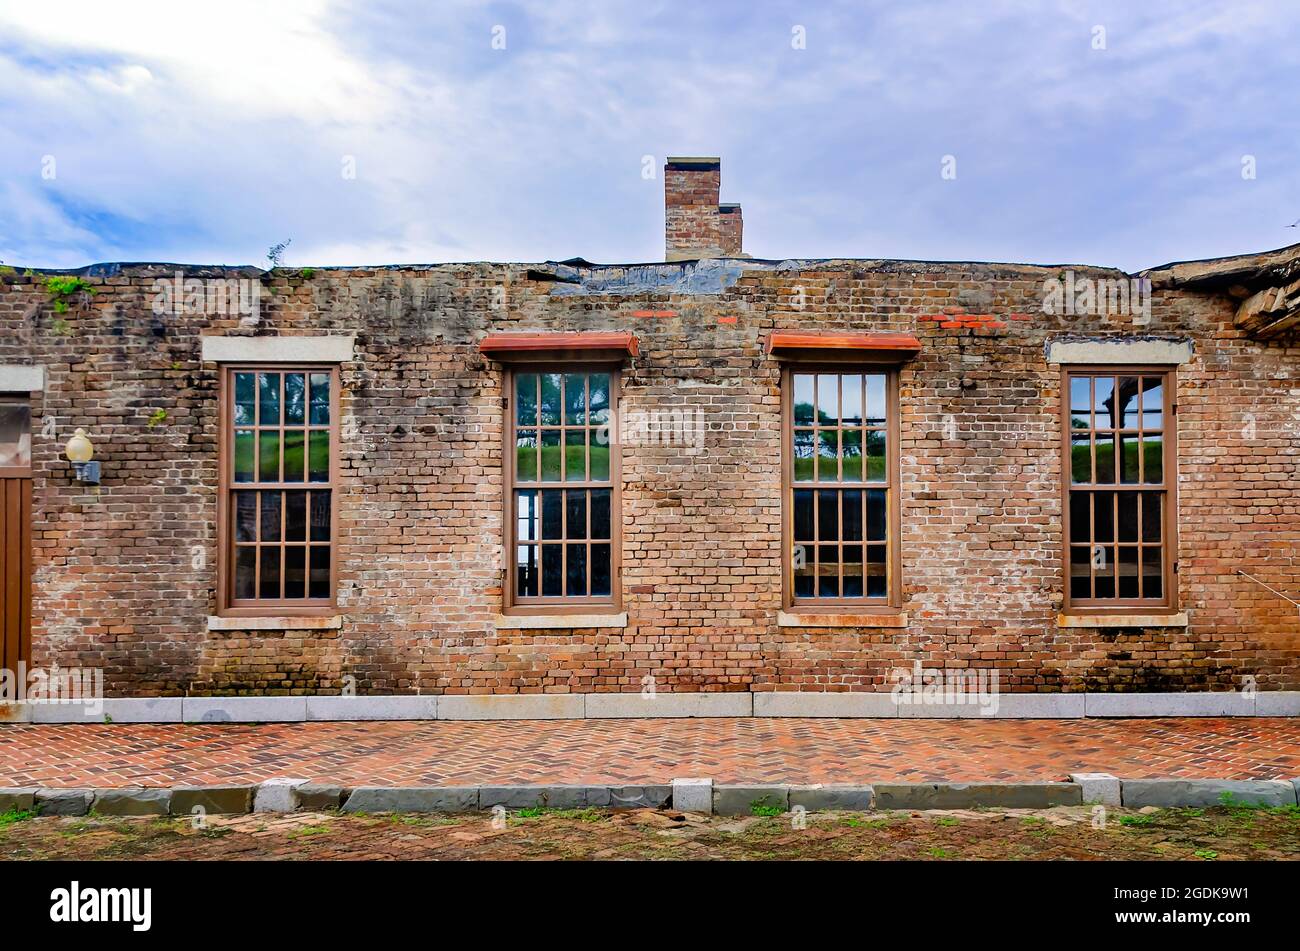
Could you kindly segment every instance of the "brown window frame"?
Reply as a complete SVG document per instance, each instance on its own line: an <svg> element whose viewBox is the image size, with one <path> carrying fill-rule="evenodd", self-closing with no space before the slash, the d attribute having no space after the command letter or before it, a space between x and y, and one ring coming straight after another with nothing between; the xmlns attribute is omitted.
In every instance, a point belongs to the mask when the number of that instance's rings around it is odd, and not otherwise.
<svg viewBox="0 0 1300 951"><path fill-rule="evenodd" d="M503 425L503 508L505 559L503 613L512 616L556 615L613 612L622 610L621 569L621 446L620 442L621 362L542 359L508 366L503 371L504 408ZM610 378L609 438L610 453L608 482L587 480L582 482L517 482L515 468L518 425L515 398L515 382L517 374L576 374L608 373ZM610 489L610 594L598 596L518 596L516 563L518 522L515 509L515 492L523 490L603 489ZM558 428L562 430L561 449L565 444L566 427L562 420ZM568 545L567 532L561 542L563 552ZM591 562L588 558L587 575L590 588ZM589 537L585 539L589 547L593 542ZM568 506L562 506L566 518Z"/></svg>
<svg viewBox="0 0 1300 951"><path fill-rule="evenodd" d="M1176 368L1168 365L1064 365L1061 372L1062 523L1063 607L1067 613L1104 615L1145 614L1172 614L1178 612L1177 467L1177 431ZM1122 482L1122 439L1114 453L1116 482L1073 483L1072 434L1084 431L1071 428L1071 380L1076 377L1113 377L1160 377L1162 381L1161 466L1162 482ZM1072 546L1071 495L1075 492L1093 493L1113 490L1117 497L1112 541L1103 543L1113 549L1123 546L1138 545L1138 578L1141 585L1142 549L1156 545L1143 540L1140 514L1137 542L1120 542L1118 528L1118 494L1122 492L1163 493L1159 544L1162 562L1162 596L1158 598L1097 598L1077 599L1072 596L1071 555ZM1089 432L1140 433L1145 431L1141 406L1138 413L1139 429L1126 429L1120 417L1114 430L1096 429L1095 405L1089 408L1094 418ZM1096 441L1093 437L1090 451L1094 479L1096 472ZM1116 596L1119 592L1118 564L1116 564Z"/></svg>
<svg viewBox="0 0 1300 951"><path fill-rule="evenodd" d="M784 610L797 614L896 614L902 607L900 408L900 367L897 362L846 359L829 362L791 362L783 365L781 379L782 417L782 602ZM794 492L796 488L856 490L866 491L883 487L877 482L842 482L821 484L817 481L795 483L794 478L794 434L793 403L795 374L884 374L886 381L886 485L886 559L887 581L885 597L866 597L865 565L864 561L864 595L860 597L796 598L794 591ZM866 526L864 518L863 534L865 540Z"/></svg>
<svg viewBox="0 0 1300 951"><path fill-rule="evenodd" d="M338 364L329 363L234 363L221 365L219 398L217 615L223 617L318 617L336 615L340 557L338 528L340 501L339 477L340 377ZM324 598L235 599L234 595L235 563L236 556L234 492L244 491L297 489L330 492L330 597ZM304 438L304 482L235 482L233 478L234 446L234 374L244 372L281 374L281 418L278 429L328 430L330 437L329 481L311 483L307 463L311 436ZM283 375L298 372L307 374L327 372L330 376L330 418L328 426L310 425L310 402L305 405L304 423L285 425L283 417ZM310 585L310 555L308 551L306 584ZM308 524L306 545L311 546L310 528ZM286 519L282 508L281 517L281 535Z"/></svg>

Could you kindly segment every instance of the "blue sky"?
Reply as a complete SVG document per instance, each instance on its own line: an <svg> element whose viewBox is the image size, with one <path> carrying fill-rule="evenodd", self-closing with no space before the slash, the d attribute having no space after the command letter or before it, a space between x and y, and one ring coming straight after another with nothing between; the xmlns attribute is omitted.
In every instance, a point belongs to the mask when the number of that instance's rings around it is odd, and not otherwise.
<svg viewBox="0 0 1300 951"><path fill-rule="evenodd" d="M1299 241L1300 153L1300 23L1293 0L1140 2L683 2L503 3L292 0L0 2L0 261L21 266L75 267L102 260L264 264L268 246L292 238L284 262L293 266L583 257L603 263L662 259L662 161L666 155L721 155L724 199L744 205L747 252L759 257L881 257L1101 264L1133 270L1166 262L1268 249ZM941 176L945 155L955 158L956 178ZM654 179L643 178L643 156L653 156Z"/></svg>

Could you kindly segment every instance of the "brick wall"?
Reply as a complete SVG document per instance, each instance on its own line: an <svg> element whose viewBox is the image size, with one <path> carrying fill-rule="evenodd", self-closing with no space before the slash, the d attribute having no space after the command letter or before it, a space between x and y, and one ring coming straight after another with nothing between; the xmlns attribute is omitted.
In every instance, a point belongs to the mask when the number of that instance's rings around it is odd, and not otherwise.
<svg viewBox="0 0 1300 951"><path fill-rule="evenodd" d="M1156 291L1151 324L1136 328L1125 318L1049 317L1041 313L1041 282L1056 272L1034 267L831 261L796 269L748 266L720 293L683 293L702 272L693 265L661 266L652 280L611 268L580 274L581 284L528 279L528 265L447 265L421 269L324 270L267 276L257 325L230 316L155 316L150 285L170 268L136 266L88 278L97 292L56 316L37 275L7 274L0 285L0 362L45 364L48 388L34 406L46 434L35 436L35 663L102 665L110 694L330 691L352 676L361 692L492 693L638 690L648 674L662 691L882 690L890 669L919 659L931 666L1000 668L1004 689L1237 689L1252 674L1262 689L1300 689L1300 616L1293 606L1235 573L1240 568L1294 597L1300 590L1300 346L1293 337L1264 345L1233 329L1234 301L1208 293ZM708 428L702 453L667 446L626 448L623 465L623 587L627 629L529 631L494 628L501 601L501 369L477 353L484 332L522 330L635 330L642 346L622 380L627 411L702 407ZM217 366L200 362L200 334L357 333L356 359L341 368L340 630L208 631L215 581ZM762 348L771 329L886 330L917 333L924 348L901 372L902 537L905 628L780 628L780 369ZM1045 360L1044 343L1061 333L1174 335L1194 340L1195 358L1178 369L1180 588L1190 627L1161 629L1057 628L1062 599L1060 369ZM58 453L75 425L89 429L105 474L99 488L76 484ZM186 277L241 277L233 269L187 270Z"/></svg>

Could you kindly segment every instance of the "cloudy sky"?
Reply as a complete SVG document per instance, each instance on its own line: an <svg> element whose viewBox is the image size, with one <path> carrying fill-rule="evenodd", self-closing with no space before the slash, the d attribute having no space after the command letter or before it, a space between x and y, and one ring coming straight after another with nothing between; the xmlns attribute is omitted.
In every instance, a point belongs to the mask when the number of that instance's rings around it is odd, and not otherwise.
<svg viewBox="0 0 1300 951"><path fill-rule="evenodd" d="M752 0L509 3L294 0L0 1L0 261L21 266L75 267L102 260L262 264L269 246L291 238L286 265L585 258L605 263L662 259L662 158L671 154L722 156L724 200L744 205L747 251L758 257L882 257L1104 264L1134 270L1159 263L1266 249L1299 242L1300 152L1300 23L1293 0L1211 3L1202 0L791 2Z"/></svg>

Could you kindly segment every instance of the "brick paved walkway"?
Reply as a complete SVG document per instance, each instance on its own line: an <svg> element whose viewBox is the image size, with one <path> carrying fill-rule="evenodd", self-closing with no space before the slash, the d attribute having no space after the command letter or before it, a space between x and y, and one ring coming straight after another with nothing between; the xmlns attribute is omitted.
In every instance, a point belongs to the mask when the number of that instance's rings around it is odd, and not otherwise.
<svg viewBox="0 0 1300 951"><path fill-rule="evenodd" d="M318 723L258 725L174 725L0 726L0 785L77 786L161 785L259 781L278 776L349 785L397 785L664 782L680 776L709 776L720 782L1009 781L1060 780L1073 771L1105 771L1124 777L1290 778L1300 776L1300 719L1016 720L856 720L749 719Z"/></svg>

